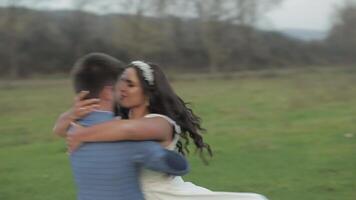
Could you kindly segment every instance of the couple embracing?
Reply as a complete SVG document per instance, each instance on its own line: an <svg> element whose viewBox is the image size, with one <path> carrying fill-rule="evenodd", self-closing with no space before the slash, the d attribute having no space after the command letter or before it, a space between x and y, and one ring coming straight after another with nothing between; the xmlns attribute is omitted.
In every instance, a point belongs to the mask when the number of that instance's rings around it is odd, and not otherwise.
<svg viewBox="0 0 356 200"><path fill-rule="evenodd" d="M193 140L194 144L199 151L207 151L211 154L210 146L205 143L200 133L203 129L200 124L200 119L173 90L161 68L157 65L140 61L135 61L126 66L114 57L101 53L91 53L80 58L75 64L71 73L74 89L77 95L73 107L59 117L54 128L56 134L66 138L73 173L77 189L77 196L78 200L203 200L267 200L264 196L252 193L215 192L185 181L180 177L189 171L188 163L183 156L186 152L189 139Z"/></svg>

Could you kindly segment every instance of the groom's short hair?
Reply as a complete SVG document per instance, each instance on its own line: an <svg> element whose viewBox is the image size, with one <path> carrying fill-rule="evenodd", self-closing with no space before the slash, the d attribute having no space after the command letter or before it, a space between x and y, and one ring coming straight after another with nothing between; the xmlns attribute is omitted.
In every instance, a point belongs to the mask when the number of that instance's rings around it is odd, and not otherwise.
<svg viewBox="0 0 356 200"><path fill-rule="evenodd" d="M73 86L76 93L84 90L89 91L89 93L86 98L97 98L102 90L106 86L113 86L116 82L119 76L124 70L124 63L117 59L109 55L102 53L90 53L85 55L77 60L72 69L71 74L73 82Z"/></svg>

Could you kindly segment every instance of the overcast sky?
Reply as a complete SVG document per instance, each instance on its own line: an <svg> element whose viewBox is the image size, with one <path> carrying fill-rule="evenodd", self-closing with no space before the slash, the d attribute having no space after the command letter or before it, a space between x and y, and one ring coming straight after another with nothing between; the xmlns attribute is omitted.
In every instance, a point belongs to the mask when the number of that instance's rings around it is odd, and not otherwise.
<svg viewBox="0 0 356 200"><path fill-rule="evenodd" d="M284 0L284 2L277 8L268 14L268 19L263 21L267 25L277 29L294 28L310 29L317 30L327 30L330 26L334 14L335 8L343 2L342 0Z"/></svg>
<svg viewBox="0 0 356 200"><path fill-rule="evenodd" d="M260 27L271 29L305 29L320 30L325 31L329 29L331 24L334 11L336 6L341 4L345 0L284 0L282 4L276 8L262 19ZM70 8L71 4L70 3L71 0L56 0L54 5L49 6L53 9L63 9Z"/></svg>

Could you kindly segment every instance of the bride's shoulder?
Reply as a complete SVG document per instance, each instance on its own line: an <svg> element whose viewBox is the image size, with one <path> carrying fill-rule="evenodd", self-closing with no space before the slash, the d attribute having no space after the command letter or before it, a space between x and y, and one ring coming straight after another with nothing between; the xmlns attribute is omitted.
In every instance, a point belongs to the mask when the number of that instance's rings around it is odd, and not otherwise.
<svg viewBox="0 0 356 200"><path fill-rule="evenodd" d="M172 119L169 117L165 115L153 113L152 113L145 115L144 118L153 118L157 117L165 119L166 121L173 126L176 133L181 133L181 129L179 125Z"/></svg>

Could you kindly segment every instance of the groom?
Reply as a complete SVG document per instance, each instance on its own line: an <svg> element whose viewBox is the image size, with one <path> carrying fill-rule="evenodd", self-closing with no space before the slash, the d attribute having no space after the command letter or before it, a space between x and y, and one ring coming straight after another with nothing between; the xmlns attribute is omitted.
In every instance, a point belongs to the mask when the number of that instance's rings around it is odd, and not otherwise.
<svg viewBox="0 0 356 200"><path fill-rule="evenodd" d="M78 200L143 200L144 198L139 186L138 171L142 167L175 175L182 175L188 172L187 162L182 156L177 153L163 149L157 142L149 141L136 142L122 141L120 142L99 142L85 143L76 151L70 155L71 164L76 184L78 188ZM85 90L89 91L90 98L100 98L100 107L76 122L83 126L90 126L114 119L114 100L113 87L118 77L123 70L121 63L116 59L108 55L99 53L92 53L83 57L77 61L72 72L72 76L76 93ZM69 122L71 120L62 118L57 122L58 127L61 122L65 121ZM76 127L70 127L69 134L71 129Z"/></svg>

